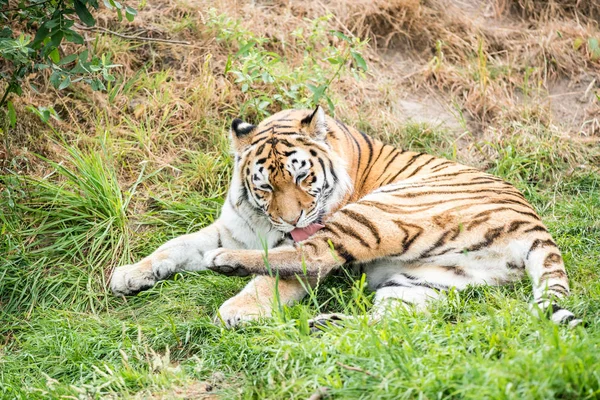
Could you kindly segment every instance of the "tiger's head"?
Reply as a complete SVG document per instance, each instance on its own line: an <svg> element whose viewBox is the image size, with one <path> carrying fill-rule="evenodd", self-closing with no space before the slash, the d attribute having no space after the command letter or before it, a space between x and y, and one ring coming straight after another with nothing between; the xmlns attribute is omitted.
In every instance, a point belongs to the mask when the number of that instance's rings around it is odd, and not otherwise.
<svg viewBox="0 0 600 400"><path fill-rule="evenodd" d="M306 110L288 110L277 113L257 125L253 125L236 118L232 123L231 130L232 145L236 162L233 178L239 195L238 202L246 201L259 213L267 217L273 227L279 231L286 232L309 227L314 224L319 224L343 198L351 188L351 182L346 169L346 162L333 148L329 135L331 126L335 126L335 122L326 116L322 108L318 106L314 111Z"/></svg>

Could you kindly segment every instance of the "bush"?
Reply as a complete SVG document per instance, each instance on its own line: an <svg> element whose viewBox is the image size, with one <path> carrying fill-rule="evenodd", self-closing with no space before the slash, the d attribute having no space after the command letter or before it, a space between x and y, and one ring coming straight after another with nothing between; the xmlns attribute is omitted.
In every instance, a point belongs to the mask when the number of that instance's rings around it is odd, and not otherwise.
<svg viewBox="0 0 600 400"><path fill-rule="evenodd" d="M104 82L116 79L109 71L116 66L110 62L110 55L91 56L84 46L84 38L73 28L77 28L77 23L81 23L89 27L95 26L96 21L91 12L99 7L97 0L44 0L29 2L20 0L18 7L9 7L8 0L0 0L0 19L6 24L0 33L0 57L3 61L0 65L0 76L6 83L0 102L0 109L7 108L10 125L14 126L16 122L15 108L9 98L11 93L21 95L24 82L29 75L50 70L49 81L59 90L65 89L73 83L82 81L90 85L95 90L105 90ZM124 5L114 0L105 0L104 5L116 11L121 21L124 12L126 18L131 21L137 13L133 8ZM60 45L65 42L74 44L61 51ZM31 84L32 90L37 89Z"/></svg>

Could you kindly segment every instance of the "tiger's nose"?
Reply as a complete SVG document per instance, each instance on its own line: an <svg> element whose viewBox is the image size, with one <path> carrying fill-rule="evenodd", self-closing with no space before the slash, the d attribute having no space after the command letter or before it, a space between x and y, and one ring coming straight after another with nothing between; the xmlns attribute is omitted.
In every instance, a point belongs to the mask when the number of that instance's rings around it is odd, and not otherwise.
<svg viewBox="0 0 600 400"><path fill-rule="evenodd" d="M301 211L299 215L293 220L290 220L282 218L281 217L282 221L283 221L293 226L296 226L300 219L303 213L303 211Z"/></svg>

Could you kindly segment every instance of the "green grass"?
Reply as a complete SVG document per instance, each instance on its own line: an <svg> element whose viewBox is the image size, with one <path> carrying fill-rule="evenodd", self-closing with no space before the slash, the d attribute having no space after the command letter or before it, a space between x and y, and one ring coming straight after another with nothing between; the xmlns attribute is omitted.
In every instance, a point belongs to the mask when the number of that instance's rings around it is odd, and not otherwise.
<svg viewBox="0 0 600 400"><path fill-rule="evenodd" d="M3 175L2 226L1 302L0 395L4 398L119 397L176 396L199 382L207 382L221 398L306 398L323 386L331 398L540 398L600 398L600 282L598 278L600 254L600 173L583 170L561 175L544 152L529 152L530 146L514 141L515 151L502 151L491 170L521 187L542 214L564 253L574 294L564 303L586 320L588 327L571 330L531 317L527 309L532 293L528 282L505 288L480 287L453 294L433 306L427 315L400 311L385 322L370 327L364 317L319 335L307 335L302 327L305 319L319 312L344 311L364 316L371 296L363 291L357 277L331 277L318 290L316 303L308 298L275 318L235 330L226 330L212 320L219 305L243 286L247 280L217 276L209 272L180 274L148 291L126 300L114 298L106 291L107 268L143 256L170 237L195 230L212 222L217 214L229 172L226 152L205 153L188 149L182 155L179 175L161 174L161 167L147 167L131 185L121 189L116 178L128 166L106 156L111 142L104 135L90 146L82 149L60 143L66 156L62 164L47 164L54 173L44 178ZM440 131L417 138L411 125L397 137L412 148L443 152L449 148ZM547 172L534 181L528 178L538 171Z"/></svg>

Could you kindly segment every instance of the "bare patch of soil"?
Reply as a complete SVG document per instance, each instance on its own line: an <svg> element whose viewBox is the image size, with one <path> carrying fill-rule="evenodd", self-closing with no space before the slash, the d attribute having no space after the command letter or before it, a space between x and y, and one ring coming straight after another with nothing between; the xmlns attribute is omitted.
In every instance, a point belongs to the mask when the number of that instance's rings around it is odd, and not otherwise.
<svg viewBox="0 0 600 400"><path fill-rule="evenodd" d="M588 138L600 135L600 71L597 60L586 47L587 40L598 34L598 22L593 20L591 13L573 15L574 10L570 3L550 1L546 8L528 1L521 3L508 0L449 0L445 2L424 2L420 5L398 2L426 21L424 9L439 11L441 3L447 4L442 24L430 22L437 28L430 32L430 39L439 38L439 49L417 52L407 46L376 50L387 65L381 72L396 83L398 98L390 103L390 112L403 121L408 120L442 125L454 131L461 131L467 127L474 133L481 133L498 120L535 118L556 126L570 136Z"/></svg>
<svg viewBox="0 0 600 400"><path fill-rule="evenodd" d="M562 79L552 83L549 88L547 98L549 102L554 123L569 132L584 136L596 136L600 135L600 105L596 96L600 95L600 83L598 79L590 76L583 76L579 79L575 80Z"/></svg>
<svg viewBox="0 0 600 400"><path fill-rule="evenodd" d="M436 126L438 125L453 131L459 131L465 128L464 124L460 120L458 116L458 111L453 112L450 105L439 97L426 94L422 96L414 94L410 94L403 98L399 98L391 106L393 113L398 116L401 121L420 123L427 123Z"/></svg>

